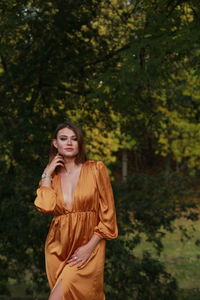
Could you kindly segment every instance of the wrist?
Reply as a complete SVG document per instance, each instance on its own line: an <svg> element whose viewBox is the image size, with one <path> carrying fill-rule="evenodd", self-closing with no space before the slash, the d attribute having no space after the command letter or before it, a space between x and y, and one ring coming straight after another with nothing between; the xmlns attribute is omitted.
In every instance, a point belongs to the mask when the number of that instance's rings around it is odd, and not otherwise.
<svg viewBox="0 0 200 300"><path fill-rule="evenodd" d="M47 178L51 180L52 178L51 174L44 171L41 176L41 179L46 179Z"/></svg>
<svg viewBox="0 0 200 300"><path fill-rule="evenodd" d="M53 171L47 167L46 167L43 172L44 173L48 173L46 174L52 175Z"/></svg>
<svg viewBox="0 0 200 300"><path fill-rule="evenodd" d="M89 240L87 244L88 248L92 248L91 249L95 248L97 244L98 244L101 239L100 237L94 234L90 240Z"/></svg>
<svg viewBox="0 0 200 300"><path fill-rule="evenodd" d="M85 245L86 249L85 247L86 251L92 252L95 248L97 246L92 243L90 243L90 241L86 244Z"/></svg>

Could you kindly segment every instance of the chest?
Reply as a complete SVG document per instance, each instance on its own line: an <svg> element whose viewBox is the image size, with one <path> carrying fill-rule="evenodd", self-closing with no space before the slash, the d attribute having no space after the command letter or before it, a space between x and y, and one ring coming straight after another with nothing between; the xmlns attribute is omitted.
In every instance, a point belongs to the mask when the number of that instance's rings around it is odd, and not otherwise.
<svg viewBox="0 0 200 300"><path fill-rule="evenodd" d="M60 182L62 195L65 205L71 207L73 202L75 193L78 187L79 182L81 174L81 168L75 172L71 174L67 174L63 173L60 174Z"/></svg>
<svg viewBox="0 0 200 300"><path fill-rule="evenodd" d="M56 178L54 187L58 194L57 203L60 208L63 207L69 211L78 210L85 210L83 211L94 209L98 206L98 189L94 172L88 171L86 167L81 170L80 174L72 179L60 175L59 173L56 180Z"/></svg>

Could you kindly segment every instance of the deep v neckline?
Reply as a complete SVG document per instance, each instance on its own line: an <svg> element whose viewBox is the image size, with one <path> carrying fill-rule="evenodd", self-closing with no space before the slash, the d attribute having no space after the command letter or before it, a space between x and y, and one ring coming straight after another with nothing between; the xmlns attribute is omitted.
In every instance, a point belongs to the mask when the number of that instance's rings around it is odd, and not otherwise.
<svg viewBox="0 0 200 300"><path fill-rule="evenodd" d="M62 200L63 205L65 209L69 211L73 211L74 201L75 203L75 197L79 186L82 173L83 169L84 163L82 163L81 169L79 174L77 182L75 187L74 190L72 197L71 203L70 207L68 207L65 201L65 200L62 187L61 175L59 172L59 180L60 192Z"/></svg>

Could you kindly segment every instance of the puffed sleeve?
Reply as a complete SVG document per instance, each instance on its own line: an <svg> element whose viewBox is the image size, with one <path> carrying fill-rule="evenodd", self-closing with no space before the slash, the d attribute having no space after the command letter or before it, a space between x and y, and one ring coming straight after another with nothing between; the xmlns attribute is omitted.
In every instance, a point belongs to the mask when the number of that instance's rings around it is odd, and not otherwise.
<svg viewBox="0 0 200 300"><path fill-rule="evenodd" d="M98 211L99 218L99 222L97 226L95 228L95 233L103 238L108 239L113 239L117 237L118 233L115 208L113 193L111 185L109 176L106 168L102 161L98 161L96 164L96 172L97 184L99 195L99 213Z"/></svg>
<svg viewBox="0 0 200 300"><path fill-rule="evenodd" d="M56 193L54 189L49 187L42 186L37 189L37 196L34 202L34 203L38 210L44 213L53 213L56 205Z"/></svg>

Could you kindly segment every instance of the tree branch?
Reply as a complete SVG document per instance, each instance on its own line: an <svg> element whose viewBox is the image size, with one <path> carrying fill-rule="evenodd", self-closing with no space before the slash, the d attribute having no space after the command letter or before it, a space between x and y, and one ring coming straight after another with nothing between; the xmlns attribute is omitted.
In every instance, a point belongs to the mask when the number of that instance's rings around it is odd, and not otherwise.
<svg viewBox="0 0 200 300"><path fill-rule="evenodd" d="M88 63L84 64L84 67L89 67L87 66L95 65L99 63L104 62L109 59L116 55L117 54L125 50L130 48L130 44L128 44L120 48L115 51L109 53L103 57L96 60L90 63Z"/></svg>
<svg viewBox="0 0 200 300"><path fill-rule="evenodd" d="M9 73L9 72L6 60L5 59L3 56L3 55L0 56L1 58L1 60L4 71L7 77L9 82L10 82L10 86L14 95L16 95L14 87L12 80L12 78L10 74Z"/></svg>
<svg viewBox="0 0 200 300"><path fill-rule="evenodd" d="M172 7L167 15L167 17L169 17L176 7L181 4L185 2L185 0L178 0L175 4L174 4L174 2L173 0L171 1L169 1L167 7L170 7L170 5L173 4L175 5L172 6Z"/></svg>
<svg viewBox="0 0 200 300"><path fill-rule="evenodd" d="M81 92L77 90L74 90L70 88L66 87L62 85L58 85L58 87L59 89L64 91L67 92L71 93L72 94L80 96L84 96L88 94L89 94L90 91L87 91Z"/></svg>

